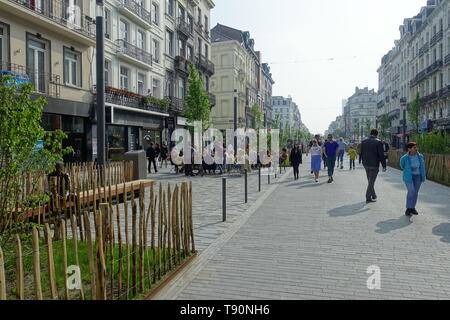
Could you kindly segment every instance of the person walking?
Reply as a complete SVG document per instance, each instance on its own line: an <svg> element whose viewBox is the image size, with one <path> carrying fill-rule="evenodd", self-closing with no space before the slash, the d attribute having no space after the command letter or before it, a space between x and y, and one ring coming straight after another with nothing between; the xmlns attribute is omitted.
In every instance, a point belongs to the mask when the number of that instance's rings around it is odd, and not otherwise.
<svg viewBox="0 0 450 320"><path fill-rule="evenodd" d="M403 180L408 190L406 202L406 210L405 215L410 216L419 214L416 209L416 206L418 198L418 194L421 186L426 180L426 174L424 156L419 153L417 143L411 142L407 144L408 151L400 160L400 166L403 170Z"/></svg>
<svg viewBox="0 0 450 320"><path fill-rule="evenodd" d="M167 164L168 150L167 146L163 142L161 149L160 157L161 159L161 169L164 161L165 164L165 168L167 168Z"/></svg>
<svg viewBox="0 0 450 320"><path fill-rule="evenodd" d="M279 159L280 173L281 175L281 169L284 168L285 173L286 171L286 163L285 163L288 158L287 149L285 148L283 148Z"/></svg>
<svg viewBox="0 0 450 320"><path fill-rule="evenodd" d="M150 147L147 150L146 154L149 161L148 164L148 172L151 173L151 166L153 162L154 169L156 174L158 172L156 162L156 152L153 146L153 143L150 143Z"/></svg>
<svg viewBox="0 0 450 320"><path fill-rule="evenodd" d="M344 141L345 140L341 137L339 140L338 144L339 146L339 150L337 162L337 165L338 167L340 163L340 167L341 171L344 167L343 166L343 160L347 145Z"/></svg>
<svg viewBox="0 0 450 320"><path fill-rule="evenodd" d="M387 172L386 161L384 155L383 148L383 144L378 138L378 130L374 128L371 132L370 137L362 142L361 147L361 155L364 168L365 168L368 181L368 185L366 193L366 203L376 202L377 197L374 186L379 172L380 162L383 168L383 172Z"/></svg>
<svg viewBox="0 0 450 320"><path fill-rule="evenodd" d="M359 157L359 164L363 163L362 162L361 149L361 143L358 142L357 145L357 153Z"/></svg>
<svg viewBox="0 0 450 320"><path fill-rule="evenodd" d="M321 168L322 156L322 149L318 144L318 142L315 138L312 142L312 147L310 148L311 156L311 171L314 173L315 177L315 182L317 183L318 181Z"/></svg>
<svg viewBox="0 0 450 320"><path fill-rule="evenodd" d="M389 152L390 148L389 144L385 141L383 141L383 148L385 159L388 160Z"/></svg>
<svg viewBox="0 0 450 320"><path fill-rule="evenodd" d="M324 145L323 149L326 159L328 170L328 176L329 178L328 183L332 183L334 180L333 178L336 159L337 153L338 155L339 146L337 142L333 140L332 134L328 135L328 140Z"/></svg>
<svg viewBox="0 0 450 320"><path fill-rule="evenodd" d="M350 146L348 151L350 160L350 170L355 170L355 161L357 157L357 153L353 146Z"/></svg>
<svg viewBox="0 0 450 320"><path fill-rule="evenodd" d="M293 149L291 150L290 157L290 162L293 167L294 171L294 180L298 180L299 178L299 165L302 164L302 155L301 151L299 147L299 144L295 144Z"/></svg>
<svg viewBox="0 0 450 320"><path fill-rule="evenodd" d="M155 157L158 168L160 165L161 159L160 157L161 153L161 149L159 143L156 143L155 148Z"/></svg>

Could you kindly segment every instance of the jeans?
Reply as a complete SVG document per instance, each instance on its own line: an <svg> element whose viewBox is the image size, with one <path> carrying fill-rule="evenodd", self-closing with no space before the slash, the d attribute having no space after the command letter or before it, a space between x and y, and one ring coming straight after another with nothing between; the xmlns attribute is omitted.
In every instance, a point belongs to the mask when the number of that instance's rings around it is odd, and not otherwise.
<svg viewBox="0 0 450 320"><path fill-rule="evenodd" d="M329 177L332 177L334 174L335 165L336 161L336 157L327 157L326 162L327 162L328 174Z"/></svg>
<svg viewBox="0 0 450 320"><path fill-rule="evenodd" d="M299 164L293 164L294 177L296 180L299 176Z"/></svg>
<svg viewBox="0 0 450 320"><path fill-rule="evenodd" d="M153 164L155 172L158 172L156 163L156 159L154 158L147 158L149 159L148 164L148 172L151 173L151 165Z"/></svg>
<svg viewBox="0 0 450 320"><path fill-rule="evenodd" d="M350 159L350 169L355 168L355 159L351 160L353 159Z"/></svg>
<svg viewBox="0 0 450 320"><path fill-rule="evenodd" d="M343 164L343 160L345 152L345 150L340 150L338 156L338 161L337 161L339 165L339 161L342 167Z"/></svg>
<svg viewBox="0 0 450 320"><path fill-rule="evenodd" d="M377 196L375 192L374 186L379 172L379 168L373 167L365 167L367 177L368 181L368 185L366 193L366 200L370 201L371 200L376 198Z"/></svg>
<svg viewBox="0 0 450 320"><path fill-rule="evenodd" d="M408 191L407 196L407 200L406 205L407 209L415 209L417 202L418 198L418 194L422 183L422 180L421 175L413 175L413 182L405 182Z"/></svg>

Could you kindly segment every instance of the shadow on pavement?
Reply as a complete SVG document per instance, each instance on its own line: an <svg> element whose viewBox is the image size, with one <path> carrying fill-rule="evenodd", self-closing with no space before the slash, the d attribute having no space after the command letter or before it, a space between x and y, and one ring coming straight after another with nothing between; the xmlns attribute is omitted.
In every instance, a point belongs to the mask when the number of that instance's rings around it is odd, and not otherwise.
<svg viewBox="0 0 450 320"><path fill-rule="evenodd" d="M366 203L364 202L360 202L362 203L351 204L353 205L347 205L333 209L327 212L331 217L344 217L351 216L363 213L369 211L370 211L370 209L366 207Z"/></svg>
<svg viewBox="0 0 450 320"><path fill-rule="evenodd" d="M450 243L450 223L441 223L441 224L433 228L432 233L437 236L441 237L440 241L447 243Z"/></svg>
<svg viewBox="0 0 450 320"><path fill-rule="evenodd" d="M376 225L378 229L374 231L380 234L386 234L390 232L404 228L410 226L412 223L411 218L406 216L407 215L404 215L400 217L401 218L382 221L380 222Z"/></svg>

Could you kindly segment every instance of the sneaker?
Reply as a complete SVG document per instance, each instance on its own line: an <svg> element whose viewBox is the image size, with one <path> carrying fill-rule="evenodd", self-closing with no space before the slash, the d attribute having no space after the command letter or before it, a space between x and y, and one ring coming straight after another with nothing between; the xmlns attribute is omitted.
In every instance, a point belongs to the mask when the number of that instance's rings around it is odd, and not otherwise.
<svg viewBox="0 0 450 320"><path fill-rule="evenodd" d="M332 181L332 179L330 177L328 180L328 183L331 183Z"/></svg>
<svg viewBox="0 0 450 320"><path fill-rule="evenodd" d="M414 215L419 215L419 214L415 208L413 209L411 209L411 213Z"/></svg>
<svg viewBox="0 0 450 320"><path fill-rule="evenodd" d="M412 216L412 212L411 209L407 209L405 213L405 215L411 217Z"/></svg>

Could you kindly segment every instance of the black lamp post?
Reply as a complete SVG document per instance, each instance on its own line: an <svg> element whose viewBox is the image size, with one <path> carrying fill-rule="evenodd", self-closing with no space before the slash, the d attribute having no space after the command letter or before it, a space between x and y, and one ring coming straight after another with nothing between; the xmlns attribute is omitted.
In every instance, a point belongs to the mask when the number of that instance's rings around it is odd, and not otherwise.
<svg viewBox="0 0 450 320"><path fill-rule="evenodd" d="M96 28L96 85L97 103L96 107L97 117L97 161L99 165L104 165L106 162L106 145L105 141L106 135L105 112L105 93L104 70L104 29L103 6L103 0L96 0L97 7Z"/></svg>

